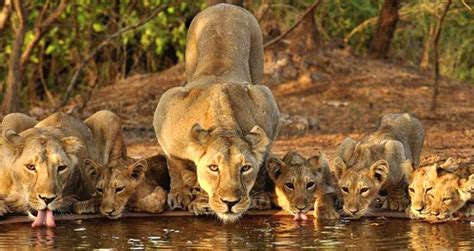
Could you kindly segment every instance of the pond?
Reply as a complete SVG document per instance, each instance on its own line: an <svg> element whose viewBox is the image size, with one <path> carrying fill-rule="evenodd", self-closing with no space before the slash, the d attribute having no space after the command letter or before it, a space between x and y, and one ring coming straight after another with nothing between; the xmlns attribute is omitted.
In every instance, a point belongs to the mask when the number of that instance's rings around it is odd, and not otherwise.
<svg viewBox="0 0 474 251"><path fill-rule="evenodd" d="M224 224L211 217L163 217L129 218L118 220L94 219L75 221L59 221L55 229L32 229L28 223L0 225L0 249L17 248L82 248L86 249L107 248L126 249L165 248L219 249L224 248L257 249L280 248L340 248L375 249L385 248L390 249L412 248L416 249L463 248L472 250L474 246L474 224L468 221L433 224L402 219L389 219L385 218L354 220L342 219L335 222L316 222L311 219L306 222L296 222L290 217L281 217L247 216L234 224Z"/></svg>

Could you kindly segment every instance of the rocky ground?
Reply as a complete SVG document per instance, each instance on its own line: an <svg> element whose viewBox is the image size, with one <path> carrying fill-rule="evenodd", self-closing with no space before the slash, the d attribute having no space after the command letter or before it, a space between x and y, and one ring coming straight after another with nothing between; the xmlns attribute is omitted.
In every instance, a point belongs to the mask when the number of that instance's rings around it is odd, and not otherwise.
<svg viewBox="0 0 474 251"><path fill-rule="evenodd" d="M403 66L395 62L373 60L352 54L349 48L334 47L317 52L306 53L302 56L283 50L265 51L265 74L264 83L272 89L281 111L282 130L278 139L273 148L274 153L281 155L290 150L297 150L308 156L319 150L325 152L330 158L334 157L339 144L347 135L359 140L365 133L374 130L378 121L383 114L394 112L410 112L420 119L425 127L426 136L422 157L426 164L452 157L473 166L474 146L474 84L443 78L440 84L440 90L437 113L429 112L432 93L432 74ZM145 157L156 153L156 141L152 125L153 112L160 97L169 87L185 84L183 65L178 65L160 73L134 76L110 85L95 92L79 114L84 117L93 112L102 109L109 109L119 114L123 121L130 156ZM74 103L69 108L74 109Z"/></svg>

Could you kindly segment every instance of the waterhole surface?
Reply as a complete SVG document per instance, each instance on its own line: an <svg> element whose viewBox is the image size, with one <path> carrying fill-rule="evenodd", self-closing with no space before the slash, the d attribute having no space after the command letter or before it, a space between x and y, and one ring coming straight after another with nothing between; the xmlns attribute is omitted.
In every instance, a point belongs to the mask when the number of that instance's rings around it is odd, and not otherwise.
<svg viewBox="0 0 474 251"><path fill-rule="evenodd" d="M233 224L224 224L213 218L203 217L166 217L128 218L119 220L93 219L78 221L59 221L55 229L32 229L28 223L0 225L0 249L40 247L38 248L83 249L113 248L120 249L168 248L178 249L191 248L207 249L226 248L257 249L280 248L347 248L378 249L382 248L393 249L407 248L422 249L459 248L472 250L474 246L474 224L469 222L455 222L439 224L432 224L401 219L373 219L351 220L342 219L335 222L316 222L311 219L306 222L294 222L291 217L280 217L246 216L238 222Z"/></svg>

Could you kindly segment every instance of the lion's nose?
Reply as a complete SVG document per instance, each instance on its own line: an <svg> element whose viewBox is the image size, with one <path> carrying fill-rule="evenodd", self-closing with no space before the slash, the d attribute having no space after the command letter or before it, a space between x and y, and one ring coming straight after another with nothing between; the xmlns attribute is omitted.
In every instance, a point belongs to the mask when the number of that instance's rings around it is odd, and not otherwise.
<svg viewBox="0 0 474 251"><path fill-rule="evenodd" d="M437 216L441 215L440 214L440 212L432 212L432 215Z"/></svg>
<svg viewBox="0 0 474 251"><path fill-rule="evenodd" d="M349 211L351 214L356 214L359 210L360 209L354 208L350 208Z"/></svg>
<svg viewBox="0 0 474 251"><path fill-rule="evenodd" d="M230 211L234 205L235 205L240 202L241 199L240 198L236 200L231 201L223 199L224 198L220 198L220 200L228 206L228 210Z"/></svg>
<svg viewBox="0 0 474 251"><path fill-rule="evenodd" d="M57 198L57 196L50 197L39 195L38 195L40 199L44 201L46 204L47 205L49 204Z"/></svg>
<svg viewBox="0 0 474 251"><path fill-rule="evenodd" d="M297 205L296 208L301 211L302 211L307 207L304 205Z"/></svg>

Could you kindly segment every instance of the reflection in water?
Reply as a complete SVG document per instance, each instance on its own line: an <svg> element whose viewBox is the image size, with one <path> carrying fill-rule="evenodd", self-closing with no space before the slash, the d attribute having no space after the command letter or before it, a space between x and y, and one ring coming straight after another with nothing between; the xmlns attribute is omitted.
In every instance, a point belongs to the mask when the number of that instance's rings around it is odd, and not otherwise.
<svg viewBox="0 0 474 251"><path fill-rule="evenodd" d="M213 218L169 217L145 218L137 219L131 218L113 221L102 219L79 221L66 221L58 222L58 227L54 229L32 229L29 224L13 224L0 226L0 249L15 247L60 248L76 247L89 249L96 248L132 248L136 249L157 247L162 248L254 248L258 249L283 247L287 248L308 247L331 248L337 247L370 249L389 248L405 248L422 249L445 248L467 248L472 249L474 245L472 237L474 233L474 227L468 222L447 223L434 225L423 222L389 219L363 220L348 220L344 219L331 222L295 222L290 218L252 217L248 216L235 224L224 224Z"/></svg>

